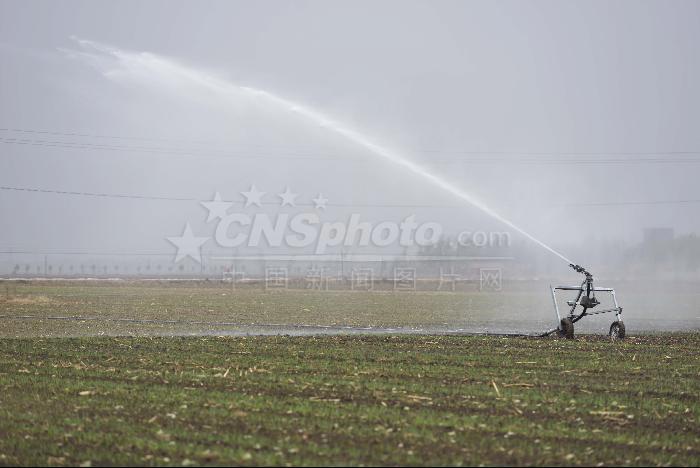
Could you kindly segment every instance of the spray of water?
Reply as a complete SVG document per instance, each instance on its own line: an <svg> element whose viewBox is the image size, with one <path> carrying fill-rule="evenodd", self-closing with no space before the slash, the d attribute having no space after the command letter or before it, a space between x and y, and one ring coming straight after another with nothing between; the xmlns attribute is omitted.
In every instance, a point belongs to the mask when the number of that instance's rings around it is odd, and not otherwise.
<svg viewBox="0 0 700 468"><path fill-rule="evenodd" d="M91 41L80 39L75 39L82 47L81 51L63 50L69 56L86 60L100 69L106 77L113 79L140 79L176 85L186 83L200 87L222 97L239 98L244 95L257 99L282 110L291 111L315 125L323 127L365 149L375 156L385 159L411 172L461 200L475 207L519 233L556 256L570 264L574 262L496 212L475 197L419 165L386 147L374 141L362 133L330 118L323 113L306 105L302 105L267 91L251 87L237 85L214 75L176 62L151 53L133 53Z"/></svg>

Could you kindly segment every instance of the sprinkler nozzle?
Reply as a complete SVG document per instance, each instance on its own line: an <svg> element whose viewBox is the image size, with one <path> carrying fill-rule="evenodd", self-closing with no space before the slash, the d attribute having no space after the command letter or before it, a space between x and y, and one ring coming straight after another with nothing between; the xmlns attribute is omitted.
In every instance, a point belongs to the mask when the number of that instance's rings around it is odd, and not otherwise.
<svg viewBox="0 0 700 468"><path fill-rule="evenodd" d="M573 264L568 265L576 271L576 272L584 274L586 277L592 279L592 275L583 267L579 265L571 263Z"/></svg>

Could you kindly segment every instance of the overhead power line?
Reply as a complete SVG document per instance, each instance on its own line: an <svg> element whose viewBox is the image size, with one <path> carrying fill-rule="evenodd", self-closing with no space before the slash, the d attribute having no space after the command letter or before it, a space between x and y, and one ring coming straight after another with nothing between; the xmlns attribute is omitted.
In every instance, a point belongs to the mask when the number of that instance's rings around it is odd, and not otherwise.
<svg viewBox="0 0 700 468"><path fill-rule="evenodd" d="M316 154L310 154L286 152L273 154L269 152L257 153L251 151L227 152L217 152L197 150L182 150L153 147L143 147L97 144L78 142L68 142L41 140L31 140L0 138L0 143L5 144L70 149L138 153L159 156L170 156L192 158L199 159L236 160L240 159L251 160L272 160L279 161L288 160L293 161L306 160L320 162L326 161L355 163L359 162L370 163L376 161L361 154L361 158ZM661 152L655 157L580 158L576 159L538 156L515 157L522 155L532 155L537 153L506 153L509 157L497 156L496 153L474 153L483 157L445 158L437 158L426 160L420 160L420 163L429 165L438 164L442 165L453 164L493 164L497 163L545 165L593 165L638 164L671 164L700 163L700 153L688 153L683 156L671 156L661 157ZM483 155L494 154L484 158Z"/></svg>
<svg viewBox="0 0 700 468"><path fill-rule="evenodd" d="M182 140L170 140L162 138L134 137L111 135L102 135L74 132L60 132L39 130L0 128L0 132L11 132L33 135L70 136L73 141L47 140L43 139L17 138L7 135L0 137L0 143L18 145L91 150L132 152L160 155L175 155L184 157L234 159L325 160L350 162L371 161L368 157L359 159L337 156L323 152L302 150L295 148L266 145L254 145L254 149L239 149L235 151L207 148L188 149L157 146L142 146L74 141L75 138L107 139L198 144L208 143ZM470 157L434 158L422 161L431 164L477 163L499 163L504 162L524 164L588 164L691 163L700 162L700 151L595 151L479 151L423 149L411 153L429 155L462 155Z"/></svg>
<svg viewBox="0 0 700 468"><path fill-rule="evenodd" d="M27 192L72 196L124 199L170 201L205 202L210 201L192 197L177 197L134 194L77 191L57 190L31 187L0 186L0 190L4 191ZM566 206L579 207L641 205L678 205L700 203L700 199L679 199L675 200L650 200L618 201L571 203L561 203L556 206ZM326 203L330 207L385 208L456 208L460 209L465 208L464 204L395 204L341 203ZM262 205L279 206L280 202L263 201ZM316 206L310 202L298 202L297 206ZM244 198L236 200L222 200L234 203L244 203Z"/></svg>
<svg viewBox="0 0 700 468"><path fill-rule="evenodd" d="M68 191L45 189L40 188L20 187L0 186L0 190L7 191L30 192L49 194L80 196L88 197L111 198L149 200L178 201L186 201L195 202L200 200L195 198L169 197L141 195L92 192L76 191Z"/></svg>
<svg viewBox="0 0 700 468"><path fill-rule="evenodd" d="M12 128L0 128L0 131L5 132L32 134L46 135L61 136L80 137L99 139L135 140L136 141L153 141L168 142L189 143L200 144L209 142L194 140L183 140L163 138L151 137L115 135L95 134L75 132L64 132L40 130Z"/></svg>

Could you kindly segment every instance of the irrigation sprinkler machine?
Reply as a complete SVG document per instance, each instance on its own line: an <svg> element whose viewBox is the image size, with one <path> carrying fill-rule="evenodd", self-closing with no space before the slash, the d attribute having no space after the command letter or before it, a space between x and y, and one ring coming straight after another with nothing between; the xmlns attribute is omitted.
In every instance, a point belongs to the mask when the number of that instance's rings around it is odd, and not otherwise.
<svg viewBox="0 0 700 468"><path fill-rule="evenodd" d="M558 327L549 331L546 335L558 332L562 336L569 339L574 338L574 324L587 316L614 313L616 318L610 327L609 334L612 339L623 339L625 335L625 327L622 317L622 309L617 302L615 290L611 288L594 286L594 280L592 274L582 267L573 263L569 266L585 277L580 285L566 286L551 286L551 292L558 323ZM575 293L575 299L567 301L569 310L567 315L562 315L557 300L557 291L570 291ZM611 294L614 307L592 311L600 302L596 297L596 293L607 293Z"/></svg>

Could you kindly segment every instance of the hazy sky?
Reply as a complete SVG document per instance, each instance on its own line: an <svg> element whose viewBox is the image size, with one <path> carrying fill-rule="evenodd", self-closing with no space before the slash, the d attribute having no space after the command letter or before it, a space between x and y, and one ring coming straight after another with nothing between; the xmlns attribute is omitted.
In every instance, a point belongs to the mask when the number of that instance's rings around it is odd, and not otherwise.
<svg viewBox="0 0 700 468"><path fill-rule="evenodd" d="M322 191L334 205L324 214L329 220L357 212L376 220L399 220L409 214L443 223L449 230L496 228L473 209L455 209L458 200L388 162L376 162L368 151L281 108L211 90L185 79L142 64L159 57L224 82L266 90L321 112L449 179L546 241L560 246L588 237L638 239L643 227L668 225L680 233L700 231L700 203L622 204L615 203L700 200L700 89L700 1L513 1L191 2L1 1L0 11L0 186L140 195L207 200L218 190L225 199L238 199L254 182L271 200L288 185L305 203ZM165 237L179 234L188 221L196 232L212 231L198 202L99 198L2 190L0 194L0 247L18 249L74 249L114 251L172 251ZM614 203L605 206L571 207L571 203ZM109 48L95 51L81 40ZM412 204L431 205L427 208L395 207Z"/></svg>

